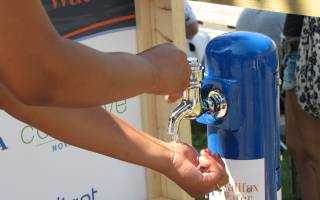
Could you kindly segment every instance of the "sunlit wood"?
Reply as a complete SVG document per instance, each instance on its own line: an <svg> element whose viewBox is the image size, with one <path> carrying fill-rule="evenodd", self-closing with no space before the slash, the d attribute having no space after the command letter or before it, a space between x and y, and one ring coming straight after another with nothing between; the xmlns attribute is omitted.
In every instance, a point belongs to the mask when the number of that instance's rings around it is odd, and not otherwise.
<svg viewBox="0 0 320 200"><path fill-rule="evenodd" d="M184 51L186 50L186 42L184 18L184 6L183 0L135 0L136 11L137 31L137 39L138 51L143 51L155 45L167 42L171 42ZM167 128L169 115L174 106L165 102L163 96L143 95L142 100L142 109L143 127L144 131L164 140L168 140ZM174 183L163 176L151 170L147 170L147 175L146 173L148 199L164 200L169 199L189 200L193 198L189 196ZM185 123L181 125L181 138L186 142L191 142L191 136L190 123Z"/></svg>

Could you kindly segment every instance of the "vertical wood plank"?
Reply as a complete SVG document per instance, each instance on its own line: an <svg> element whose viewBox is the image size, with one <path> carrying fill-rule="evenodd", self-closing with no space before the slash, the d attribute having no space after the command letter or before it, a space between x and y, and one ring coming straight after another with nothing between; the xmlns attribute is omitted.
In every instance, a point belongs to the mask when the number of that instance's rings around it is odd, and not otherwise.
<svg viewBox="0 0 320 200"><path fill-rule="evenodd" d="M184 19L184 9L183 0L159 0L155 2L156 8L155 24L156 40L156 44L160 44L166 42L171 41L178 47L183 50L186 50L186 39ZM156 98L157 114L157 119L158 131L161 139L168 141L172 140L168 134L168 121L170 113L178 104L169 104L165 101L163 97L159 96ZM182 190L174 183L170 180L163 176L162 177L162 185L163 197L171 199L178 199L185 200L192 198ZM186 142L191 143L191 132L190 123L185 122L180 125L180 137Z"/></svg>
<svg viewBox="0 0 320 200"><path fill-rule="evenodd" d="M135 3L136 9L137 31L137 40L138 50L141 51L145 50L155 45L167 42L173 42L178 47L183 50L186 50L186 42L184 18L184 9L183 0L136 0ZM176 105L170 105L166 103L163 96L142 95L142 102L143 130L163 140L169 141L170 139L167 133L167 129L169 114ZM187 200L191 198L173 182L165 177L151 170L147 170L146 174L147 178L148 192L148 199L160 198L169 199ZM181 138L186 142L191 142L191 134L190 123L186 122L180 127Z"/></svg>
<svg viewBox="0 0 320 200"><path fill-rule="evenodd" d="M136 17L137 35L137 42L138 52L144 51L145 50L153 46L153 37L152 32L153 32L151 24L151 1L149 0L135 0L135 13Z"/></svg>
<svg viewBox="0 0 320 200"><path fill-rule="evenodd" d="M186 35L185 25L184 4L184 0L172 0L171 2L172 16L172 20L171 27L173 31L173 41L176 46L183 50L187 50Z"/></svg>
<svg viewBox="0 0 320 200"><path fill-rule="evenodd" d="M137 35L137 42L138 52L141 52L147 49L152 47L154 43L153 36L152 16L151 5L151 0L136 0L135 3L136 13ZM154 95L149 95L145 94L141 96L142 125L143 130L148 133L158 138L157 124L156 107L156 99ZM162 188L158 186L161 185L161 176L157 173L152 170L148 169L146 171L146 176L148 199L158 198L162 196Z"/></svg>

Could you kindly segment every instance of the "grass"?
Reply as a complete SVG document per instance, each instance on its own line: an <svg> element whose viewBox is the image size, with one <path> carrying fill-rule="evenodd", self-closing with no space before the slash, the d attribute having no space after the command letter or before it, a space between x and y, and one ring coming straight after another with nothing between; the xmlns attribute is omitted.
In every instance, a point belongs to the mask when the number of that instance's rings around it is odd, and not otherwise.
<svg viewBox="0 0 320 200"><path fill-rule="evenodd" d="M292 168L291 159L288 153L289 152L283 152L281 156L281 164L280 162L281 168L282 188L283 200L294 200L292 188ZM206 127L195 122L192 122L192 138L193 146L199 151L204 148L206 148L207 144ZM205 200L205 198L198 198L195 200Z"/></svg>
<svg viewBox="0 0 320 200"><path fill-rule="evenodd" d="M280 162L281 168L282 187L283 200L293 200L294 198L292 188L293 188L292 177L292 168L291 159L288 153L289 152L283 152L281 157L281 164Z"/></svg>
<svg viewBox="0 0 320 200"><path fill-rule="evenodd" d="M191 124L192 130L192 142L194 147L199 151L202 149L207 147L207 141L206 126L199 124L194 121L192 121L192 126Z"/></svg>

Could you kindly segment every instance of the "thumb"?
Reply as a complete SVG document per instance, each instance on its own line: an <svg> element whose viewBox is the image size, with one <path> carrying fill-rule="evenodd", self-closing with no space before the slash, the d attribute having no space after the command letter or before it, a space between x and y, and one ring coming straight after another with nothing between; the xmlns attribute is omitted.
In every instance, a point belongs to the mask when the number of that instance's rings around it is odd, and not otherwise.
<svg viewBox="0 0 320 200"><path fill-rule="evenodd" d="M220 190L220 188L224 186L229 182L229 178L227 174L222 173L210 172L204 172L203 174L202 172L203 178L203 186L207 188L207 190L212 191Z"/></svg>
<svg viewBox="0 0 320 200"><path fill-rule="evenodd" d="M182 94L177 93L175 94L167 95L165 96L165 100L169 103L174 103L175 102L182 97Z"/></svg>
<svg viewBox="0 0 320 200"><path fill-rule="evenodd" d="M207 149L201 151L200 154L199 163L200 161L199 167L203 173L202 172L203 176L204 182L208 187L212 187L217 186L218 188L225 185L229 182L229 178L225 168L225 165L220 156L213 154Z"/></svg>
<svg viewBox="0 0 320 200"><path fill-rule="evenodd" d="M213 165L211 166L216 166L220 168L221 169L225 170L225 165L223 161L219 155L217 154L213 154L209 149L205 149L200 152L200 155L204 157L209 160Z"/></svg>

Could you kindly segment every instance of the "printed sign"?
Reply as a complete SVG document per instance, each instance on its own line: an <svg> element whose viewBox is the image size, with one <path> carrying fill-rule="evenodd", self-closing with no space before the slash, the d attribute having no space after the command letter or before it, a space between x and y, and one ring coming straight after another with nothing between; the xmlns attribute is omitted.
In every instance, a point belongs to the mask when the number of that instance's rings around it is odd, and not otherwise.
<svg viewBox="0 0 320 200"><path fill-rule="evenodd" d="M229 176L229 180L230 182L227 186L223 187L221 192L215 192L209 195L211 200L217 199L222 200L265 200L265 190L264 163L264 159L254 160L234 160L224 159Z"/></svg>
<svg viewBox="0 0 320 200"><path fill-rule="evenodd" d="M134 0L42 0L42 3L55 27L60 34L68 38L77 38L108 30L112 30L135 26L135 13Z"/></svg>
<svg viewBox="0 0 320 200"><path fill-rule="evenodd" d="M0 159L1 167L0 174L1 180L0 187L0 193L1 199L12 200L26 199L39 200L137 200L147 199L145 169L141 167L123 162L114 159L77 148L55 139L31 126L18 121L4 112L0 110ZM134 28L113 32L103 32L77 41L94 48L103 51L120 51L134 53L136 52L136 30ZM140 97L135 97L130 99L117 102L104 106L104 109L115 114L131 124L136 128L142 129ZM57 3L57 7L61 4L62 0Z"/></svg>

